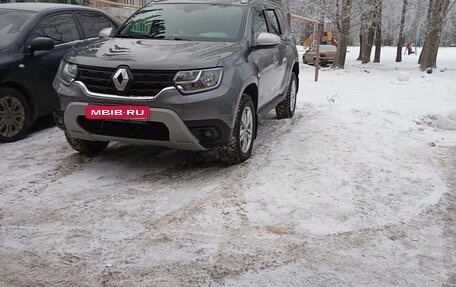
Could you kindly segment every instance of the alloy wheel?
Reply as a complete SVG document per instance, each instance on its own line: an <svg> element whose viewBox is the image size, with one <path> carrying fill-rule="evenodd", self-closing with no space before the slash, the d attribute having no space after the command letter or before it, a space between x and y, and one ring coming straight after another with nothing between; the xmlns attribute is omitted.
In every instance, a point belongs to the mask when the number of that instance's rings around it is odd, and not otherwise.
<svg viewBox="0 0 456 287"><path fill-rule="evenodd" d="M20 133L23 128L25 124L25 110L23 105L20 100L15 97L5 96L0 99L0 136L7 138L13 137Z"/></svg>
<svg viewBox="0 0 456 287"><path fill-rule="evenodd" d="M240 142L240 146L243 153L247 153L249 150L252 142L253 134L253 114L251 108L248 106L246 106L243 111L242 113L240 127L240 138L239 136Z"/></svg>
<svg viewBox="0 0 456 287"><path fill-rule="evenodd" d="M291 84L290 99L290 111L294 111L296 103L297 92L296 91L296 81L294 78Z"/></svg>

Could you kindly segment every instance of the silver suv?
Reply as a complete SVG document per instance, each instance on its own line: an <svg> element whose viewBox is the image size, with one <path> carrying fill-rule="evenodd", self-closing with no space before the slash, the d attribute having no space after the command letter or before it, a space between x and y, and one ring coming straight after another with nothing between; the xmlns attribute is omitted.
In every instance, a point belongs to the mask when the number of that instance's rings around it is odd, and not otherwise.
<svg viewBox="0 0 456 287"><path fill-rule="evenodd" d="M85 48L70 53L63 59L53 85L59 96L59 101L55 107L55 119L58 126L64 130L69 144L83 155L93 155L99 153L107 147L109 140L137 144L147 144L187 150L206 150L217 146L221 160L229 164L239 163L247 159L251 154L259 119L275 107L278 118L291 118L295 110L299 70L298 55L293 38L286 24L285 16L280 7L272 2L263 0L217 2L204 0L200 2L176 0L151 2L136 12L114 33L108 28L100 32L101 40Z"/></svg>

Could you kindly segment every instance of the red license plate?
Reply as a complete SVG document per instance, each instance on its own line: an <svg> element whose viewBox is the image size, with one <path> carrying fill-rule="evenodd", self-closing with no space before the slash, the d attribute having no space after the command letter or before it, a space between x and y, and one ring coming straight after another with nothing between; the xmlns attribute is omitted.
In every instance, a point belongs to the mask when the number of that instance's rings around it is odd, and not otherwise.
<svg viewBox="0 0 456 287"><path fill-rule="evenodd" d="M107 105L105 106L101 105L89 105L85 107L86 119L123 120L148 120L150 116L150 111L148 106L114 105L111 106Z"/></svg>

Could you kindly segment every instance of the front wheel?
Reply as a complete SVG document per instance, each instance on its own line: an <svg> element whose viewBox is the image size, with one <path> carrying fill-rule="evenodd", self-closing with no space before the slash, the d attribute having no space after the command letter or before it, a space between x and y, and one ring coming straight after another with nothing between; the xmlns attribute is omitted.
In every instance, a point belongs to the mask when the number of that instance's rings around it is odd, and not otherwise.
<svg viewBox="0 0 456 287"><path fill-rule="evenodd" d="M18 90L8 87L0 88L0 142L14 142L26 136L29 127L31 123L31 114L29 105L26 99Z"/></svg>
<svg viewBox="0 0 456 287"><path fill-rule="evenodd" d="M254 105L250 96L246 94L243 94L239 107L236 118L235 126L233 130L233 133L228 143L219 147L218 149L221 161L229 165L241 163L250 157L252 151L256 125L256 118Z"/></svg>
<svg viewBox="0 0 456 287"><path fill-rule="evenodd" d="M74 138L69 135L66 132L65 134L67 141L72 148L77 151L82 155L87 156L93 156L99 154L108 146L109 142L101 141L91 141Z"/></svg>
<svg viewBox="0 0 456 287"><path fill-rule="evenodd" d="M276 110L277 118L279 119L292 118L294 114L296 106L297 90L297 80L296 73L292 72L286 98L276 106Z"/></svg>

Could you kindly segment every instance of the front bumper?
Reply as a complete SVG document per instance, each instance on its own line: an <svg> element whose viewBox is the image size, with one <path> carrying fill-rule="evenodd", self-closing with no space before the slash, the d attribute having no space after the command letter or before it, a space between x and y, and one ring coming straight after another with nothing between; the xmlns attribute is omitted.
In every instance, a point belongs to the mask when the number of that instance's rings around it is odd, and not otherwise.
<svg viewBox="0 0 456 287"><path fill-rule="evenodd" d="M81 139L95 141L119 141L134 144L146 144L188 150L205 150L198 139L192 134L185 124L176 113L170 110L157 108L150 108L151 117L148 123L161 123L165 125L168 132L168 136L163 136L163 132L159 130L155 140L151 131L147 136L149 138L135 138L131 131L120 130L117 134L115 130L129 127L134 129L137 124L136 130L139 127L146 127L148 122L109 121L97 121L101 125L112 125L105 128L103 133L101 128L98 129L102 134L93 133L93 130L85 119L85 108L89 103L75 102L68 105L64 113L63 119L64 127L70 136Z"/></svg>
<svg viewBox="0 0 456 287"><path fill-rule="evenodd" d="M61 84L56 80L54 84L60 100L54 106L54 114L57 125L71 136L76 138L95 141L116 141L139 145L144 144L188 150L204 150L226 143L230 137L234 123L232 118L234 113L235 105L231 104L235 95L234 91L225 86L209 92L187 96L182 96L173 88L166 89L157 96L149 99L139 98L118 98L114 96L97 94L96 98L86 90L83 84L73 83L68 87ZM145 105L150 107L150 117L148 121L135 121L89 120L85 118L85 109L89 104L104 105Z"/></svg>

